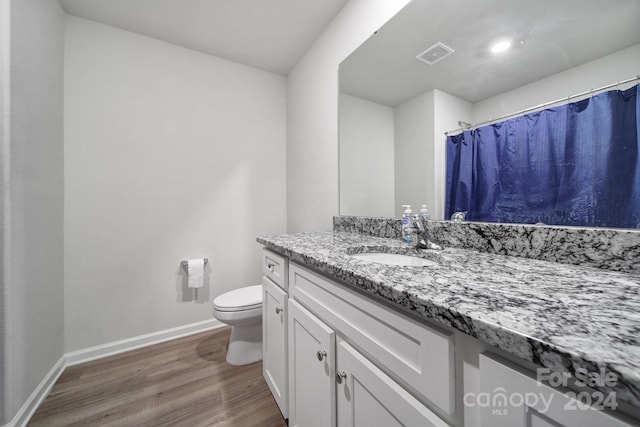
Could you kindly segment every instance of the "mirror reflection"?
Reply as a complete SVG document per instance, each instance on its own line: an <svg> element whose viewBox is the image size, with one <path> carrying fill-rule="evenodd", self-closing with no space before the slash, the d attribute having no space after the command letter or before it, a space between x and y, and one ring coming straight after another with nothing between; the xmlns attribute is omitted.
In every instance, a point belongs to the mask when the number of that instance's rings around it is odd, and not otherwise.
<svg viewBox="0 0 640 427"><path fill-rule="evenodd" d="M426 202L434 219L445 219L446 185L446 131L451 135L461 135L460 125L481 123L523 110L539 111L562 106L570 95L584 94L568 99L571 104L597 94L593 90L613 83L611 90L624 91L638 82L618 83L640 74L640 27L635 22L640 13L640 2L633 0L577 0L528 2L508 0L490 0L479 2L456 0L413 0L401 11L347 58L340 66L340 214L345 215L400 217L402 204L411 204L415 212ZM495 43L510 42L510 49L495 53L490 50ZM498 221L536 222L514 217ZM565 101L552 105L540 105L559 99ZM606 223L597 222L589 225L611 226Z"/></svg>

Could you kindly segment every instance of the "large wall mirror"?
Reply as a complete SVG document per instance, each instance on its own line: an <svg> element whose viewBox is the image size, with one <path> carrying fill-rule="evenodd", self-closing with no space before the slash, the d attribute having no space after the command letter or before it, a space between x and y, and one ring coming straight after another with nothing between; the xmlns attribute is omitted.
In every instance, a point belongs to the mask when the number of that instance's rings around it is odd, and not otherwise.
<svg viewBox="0 0 640 427"><path fill-rule="evenodd" d="M621 83L640 74L640 0L543 0L533 1L511 0L413 0L340 64L339 128L340 132L340 215L400 217L402 204L412 204L415 213L423 203L428 205L433 219L444 219L446 183L445 133L458 130L462 123L479 123L545 103L596 89L614 83L614 88L624 90L639 82ZM504 40L511 42L511 48L496 54L490 50L495 43Z"/></svg>

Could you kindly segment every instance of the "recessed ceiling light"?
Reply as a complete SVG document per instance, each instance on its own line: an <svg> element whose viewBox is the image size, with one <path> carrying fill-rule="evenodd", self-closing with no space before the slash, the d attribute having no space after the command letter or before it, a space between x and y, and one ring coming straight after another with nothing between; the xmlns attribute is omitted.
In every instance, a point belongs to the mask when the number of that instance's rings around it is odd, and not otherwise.
<svg viewBox="0 0 640 427"><path fill-rule="evenodd" d="M491 46L489 50L493 53L498 53L503 52L510 48L512 43L511 40L500 40L491 45Z"/></svg>

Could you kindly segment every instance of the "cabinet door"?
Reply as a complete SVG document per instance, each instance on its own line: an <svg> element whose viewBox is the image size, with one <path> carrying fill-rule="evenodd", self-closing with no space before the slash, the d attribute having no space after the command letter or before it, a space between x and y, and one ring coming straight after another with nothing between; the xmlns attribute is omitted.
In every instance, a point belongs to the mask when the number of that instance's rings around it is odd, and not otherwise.
<svg viewBox="0 0 640 427"><path fill-rule="evenodd" d="M328 427L335 426L335 388L334 384L335 368L335 335L333 331L293 299L288 299L289 321L289 425L293 427Z"/></svg>
<svg viewBox="0 0 640 427"><path fill-rule="evenodd" d="M633 425L602 411L580 405L573 397L559 390L540 383L531 375L505 361L499 360L490 354L480 354L480 392L475 395L465 395L465 404L478 405L481 410L482 427L629 427Z"/></svg>
<svg viewBox="0 0 640 427"><path fill-rule="evenodd" d="M287 294L268 278L263 276L263 307L262 318L263 340L263 375L284 417L288 418L287 367Z"/></svg>
<svg viewBox="0 0 640 427"><path fill-rule="evenodd" d="M340 341L337 346L337 371L336 375L337 389L337 405L338 427L361 427L382 426L388 427L397 426L444 427L448 425L374 365L360 353L344 341Z"/></svg>

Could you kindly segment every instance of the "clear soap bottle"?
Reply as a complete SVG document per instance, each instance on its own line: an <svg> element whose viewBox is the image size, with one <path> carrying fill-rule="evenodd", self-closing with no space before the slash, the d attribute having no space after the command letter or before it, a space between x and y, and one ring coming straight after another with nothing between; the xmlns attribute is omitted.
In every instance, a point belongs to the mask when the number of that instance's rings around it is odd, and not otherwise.
<svg viewBox="0 0 640 427"><path fill-rule="evenodd" d="M426 204L424 204L421 206L420 213L420 217L423 222L427 221L430 219L430 215Z"/></svg>
<svg viewBox="0 0 640 427"><path fill-rule="evenodd" d="M411 216L412 214L411 205L402 205L404 211L402 217L402 240L407 243L411 243L413 240L411 230Z"/></svg>

